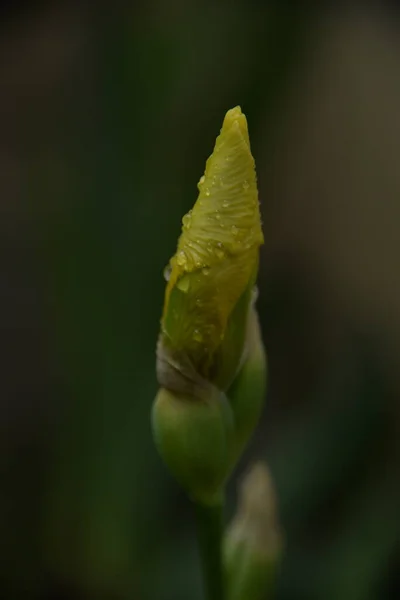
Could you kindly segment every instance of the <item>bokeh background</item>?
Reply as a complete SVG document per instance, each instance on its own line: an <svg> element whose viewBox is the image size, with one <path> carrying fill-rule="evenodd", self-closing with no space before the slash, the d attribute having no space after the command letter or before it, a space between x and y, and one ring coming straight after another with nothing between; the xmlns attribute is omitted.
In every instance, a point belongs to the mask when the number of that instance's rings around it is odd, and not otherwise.
<svg viewBox="0 0 400 600"><path fill-rule="evenodd" d="M269 390L262 421L229 486L227 518L234 512L236 484L245 468L256 458L267 459L276 483L286 547L277 587L276 600L386 600L399 598L400 465L400 11L396 2L318 3L245 0L151 0L147 2L70 2L2 2L0 17L0 317L1 321L0 440L0 597L10 599L200 600L202 592L191 507L158 458L151 439L149 412L155 392L155 346L164 291L163 269L174 250L181 218L196 199L196 185L227 109L239 104L247 115L258 175L266 242L262 250L258 304L269 361Z"/></svg>

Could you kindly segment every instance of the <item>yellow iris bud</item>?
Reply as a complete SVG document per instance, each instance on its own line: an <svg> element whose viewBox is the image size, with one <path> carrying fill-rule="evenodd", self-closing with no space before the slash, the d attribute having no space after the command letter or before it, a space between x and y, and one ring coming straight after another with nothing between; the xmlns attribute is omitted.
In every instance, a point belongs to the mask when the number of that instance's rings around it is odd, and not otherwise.
<svg viewBox="0 0 400 600"><path fill-rule="evenodd" d="M226 364L219 352L228 329L229 321L241 299L245 296L240 312L244 313L251 300L251 291L254 285L258 268L259 247L263 243L254 160L251 153L246 118L239 106L227 112L212 155L207 161L205 172L198 184L199 194L193 209L182 218L183 226L176 253L171 259L168 285L166 289L162 323L162 334L166 343L178 355L184 352L200 376L225 388L230 384L240 362L243 340L238 340L237 347L228 369L222 367L220 362Z"/></svg>
<svg viewBox="0 0 400 600"><path fill-rule="evenodd" d="M259 247L263 243L254 160L251 153L246 118L238 106L227 112L213 152L206 164L205 172L198 184L199 194L193 209L183 217L183 226L175 255L170 259L157 355L157 374L160 388L153 406L152 418L155 441L163 458L180 483L195 500L207 503L214 501L258 421L265 391L266 364L254 302L254 287L258 271Z"/></svg>

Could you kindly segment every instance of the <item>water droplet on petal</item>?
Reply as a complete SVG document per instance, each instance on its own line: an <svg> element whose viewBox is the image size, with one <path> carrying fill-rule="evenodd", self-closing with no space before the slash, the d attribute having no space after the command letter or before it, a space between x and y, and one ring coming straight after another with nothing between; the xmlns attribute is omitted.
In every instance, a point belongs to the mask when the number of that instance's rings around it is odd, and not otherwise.
<svg viewBox="0 0 400 600"><path fill-rule="evenodd" d="M249 182L246 180L245 179L242 185L243 189L246 190L250 187Z"/></svg>
<svg viewBox="0 0 400 600"><path fill-rule="evenodd" d="M217 246L217 247L215 251L216 256L220 259L224 258L225 254L222 243L218 241Z"/></svg>
<svg viewBox="0 0 400 600"><path fill-rule="evenodd" d="M186 265L187 260L186 255L184 251L180 251L177 256L177 262L178 266L182 266Z"/></svg>
<svg viewBox="0 0 400 600"><path fill-rule="evenodd" d="M169 281L171 273L171 266L169 263L164 269L163 274L165 281Z"/></svg>
<svg viewBox="0 0 400 600"><path fill-rule="evenodd" d="M188 213L183 216L182 221L182 222L184 229L189 229L191 224L192 215L192 211L190 210Z"/></svg>
<svg viewBox="0 0 400 600"><path fill-rule="evenodd" d="M205 194L207 197L210 196L210 192L209 188L206 188L205 190Z"/></svg>
<svg viewBox="0 0 400 600"><path fill-rule="evenodd" d="M202 270L203 275L208 276L210 272L210 269L208 267L204 267Z"/></svg>
<svg viewBox="0 0 400 600"><path fill-rule="evenodd" d="M229 207L229 203L228 201L224 201L222 204L223 209L224 208L228 208Z"/></svg>
<svg viewBox="0 0 400 600"><path fill-rule="evenodd" d="M184 276L177 281L177 286L182 292L187 293L189 289L190 281L189 283L189 278L188 276Z"/></svg>
<svg viewBox="0 0 400 600"><path fill-rule="evenodd" d="M205 176L203 175L202 175L198 183L198 187L202 186L205 180Z"/></svg>
<svg viewBox="0 0 400 600"><path fill-rule="evenodd" d="M237 226L233 225L231 227L231 231L232 235L237 236L238 234L238 230Z"/></svg>
<svg viewBox="0 0 400 600"><path fill-rule="evenodd" d="M217 210L216 213L215 218L218 220L222 219L221 218L221 216Z"/></svg>
<svg viewBox="0 0 400 600"><path fill-rule="evenodd" d="M203 338L202 334L201 333L198 329L195 329L193 332L193 336L192 336L194 341L198 342L202 342Z"/></svg>

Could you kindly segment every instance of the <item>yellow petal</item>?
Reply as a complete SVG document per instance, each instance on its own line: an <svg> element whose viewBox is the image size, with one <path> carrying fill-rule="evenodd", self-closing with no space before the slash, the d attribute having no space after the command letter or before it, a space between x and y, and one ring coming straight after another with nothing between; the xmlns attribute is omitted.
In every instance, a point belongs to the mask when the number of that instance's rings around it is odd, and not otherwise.
<svg viewBox="0 0 400 600"><path fill-rule="evenodd" d="M171 272L166 291L162 323L164 332L169 338L175 348L184 350L198 360L208 362L223 338L228 319L237 302L253 279L257 268L259 246L263 243L254 160L251 153L246 118L239 106L227 112L212 155L207 161L205 172L198 185L199 195L194 207L183 219L183 226L176 253L170 261Z"/></svg>

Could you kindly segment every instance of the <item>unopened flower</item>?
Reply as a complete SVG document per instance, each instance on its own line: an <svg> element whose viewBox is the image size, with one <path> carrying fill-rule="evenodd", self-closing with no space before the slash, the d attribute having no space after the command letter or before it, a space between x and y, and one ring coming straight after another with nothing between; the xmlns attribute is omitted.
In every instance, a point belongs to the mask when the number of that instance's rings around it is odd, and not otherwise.
<svg viewBox="0 0 400 600"><path fill-rule="evenodd" d="M228 388L237 371L243 351L247 315L258 270L259 247L263 243L254 160L251 153L246 118L239 106L227 112L213 152L206 164L205 172L198 183L199 195L193 208L182 218L182 231L175 254L171 259L167 270L169 279L166 289L160 342L178 361L191 363L198 376L215 384L222 389Z"/></svg>
<svg viewBox="0 0 400 600"><path fill-rule="evenodd" d="M212 503L220 495L222 487L255 427L260 415L265 390L266 372L265 355L254 305L254 288L257 276L260 246L263 242L254 160L251 153L246 118L237 107L227 112L213 152L206 164L205 172L198 184L199 194L193 209L182 218L182 230L176 251L167 268L167 284L157 351L157 373L160 389L153 405L152 418L154 438L161 455L177 479L192 498L199 502Z"/></svg>
<svg viewBox="0 0 400 600"><path fill-rule="evenodd" d="M234 600L260 600L272 594L284 542L278 514L278 501L273 480L266 464L258 461L249 471L240 486L237 512L225 534L224 547L224 561L228 596Z"/></svg>

